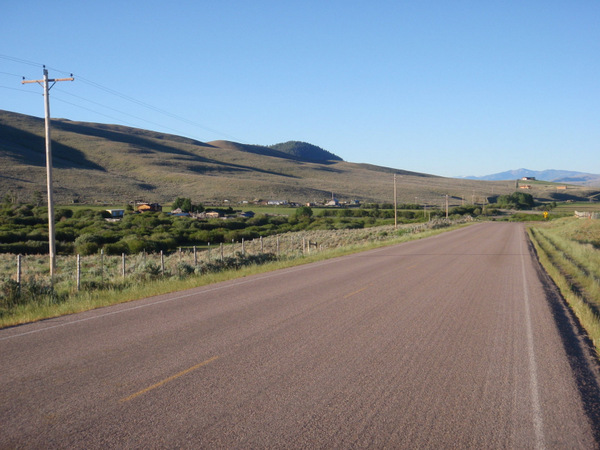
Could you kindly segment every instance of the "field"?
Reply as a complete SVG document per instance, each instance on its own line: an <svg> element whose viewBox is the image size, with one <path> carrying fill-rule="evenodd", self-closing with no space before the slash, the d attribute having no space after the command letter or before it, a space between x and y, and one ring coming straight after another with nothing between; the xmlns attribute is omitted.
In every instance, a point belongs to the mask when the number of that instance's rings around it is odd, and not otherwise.
<svg viewBox="0 0 600 450"><path fill-rule="evenodd" d="M568 203L561 203L556 206L552 211L558 214L568 213L572 214L576 211L583 212L600 212L600 203L596 202L572 202Z"/></svg>
<svg viewBox="0 0 600 450"><path fill-rule="evenodd" d="M592 341L600 356L600 220L565 218L546 223L533 225L529 229L529 234L537 250L540 261L548 273L553 279L576 316Z"/></svg>

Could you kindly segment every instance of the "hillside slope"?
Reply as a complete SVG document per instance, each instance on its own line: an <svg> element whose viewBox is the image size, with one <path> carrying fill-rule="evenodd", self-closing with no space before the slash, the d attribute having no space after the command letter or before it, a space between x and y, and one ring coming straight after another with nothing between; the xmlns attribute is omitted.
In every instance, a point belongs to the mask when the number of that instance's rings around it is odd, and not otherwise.
<svg viewBox="0 0 600 450"><path fill-rule="evenodd" d="M226 141L203 142L178 136L117 125L85 123L55 118L52 123L55 196L59 203L102 201L111 203L138 200L169 202L179 196L190 197L196 202L266 199L297 201L322 201L334 195L341 200L388 202L393 200L393 173L398 173L398 197L400 201L439 204L446 193L453 198L481 199L492 194L511 193L514 189L514 183L458 180L370 165L350 163L316 146L304 147L309 153L295 152L297 145L265 146L243 144ZM24 201L32 200L35 192L45 192L45 152L43 119L0 110L0 196L10 195ZM321 160L315 161L315 148Z"/></svg>

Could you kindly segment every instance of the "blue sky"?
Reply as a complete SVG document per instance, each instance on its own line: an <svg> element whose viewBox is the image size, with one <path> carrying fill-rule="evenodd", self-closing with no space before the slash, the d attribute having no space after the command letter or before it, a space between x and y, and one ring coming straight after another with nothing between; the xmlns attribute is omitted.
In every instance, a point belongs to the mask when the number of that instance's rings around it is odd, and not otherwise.
<svg viewBox="0 0 600 450"><path fill-rule="evenodd" d="M600 2L596 0L544 1L322 1L152 1L71 1L4 2L0 19L0 109L43 117L41 86L20 84L21 76L32 79L42 78L42 64L48 65L51 78L74 74L76 81L56 84L51 92L51 116L74 120L122 124L188 136L206 142L219 139L265 145L292 140L308 141L348 160L446 176L483 175L524 167L535 170L558 169L600 173Z"/></svg>

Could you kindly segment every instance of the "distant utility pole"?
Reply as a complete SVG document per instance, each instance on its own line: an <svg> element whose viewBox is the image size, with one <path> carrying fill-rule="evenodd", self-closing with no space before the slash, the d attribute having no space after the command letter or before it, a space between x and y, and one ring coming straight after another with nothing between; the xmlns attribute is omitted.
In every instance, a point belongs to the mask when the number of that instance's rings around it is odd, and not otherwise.
<svg viewBox="0 0 600 450"><path fill-rule="evenodd" d="M393 178L394 182L394 224L396 230L397 228L397 188L396 179L396 175L395 173Z"/></svg>
<svg viewBox="0 0 600 450"><path fill-rule="evenodd" d="M52 155L51 148L50 123L49 90L53 87L56 82L63 81L74 81L72 74L70 78L48 79L48 70L43 65L43 80L26 80L23 78L22 84L33 83L38 83L44 88L45 108L45 121L46 153L47 183L48 209L49 239L50 273L51 283L53 284L56 265L55 247L54 213L52 179Z"/></svg>
<svg viewBox="0 0 600 450"><path fill-rule="evenodd" d="M448 219L449 215L449 197L447 193L445 197L446 215L446 219Z"/></svg>

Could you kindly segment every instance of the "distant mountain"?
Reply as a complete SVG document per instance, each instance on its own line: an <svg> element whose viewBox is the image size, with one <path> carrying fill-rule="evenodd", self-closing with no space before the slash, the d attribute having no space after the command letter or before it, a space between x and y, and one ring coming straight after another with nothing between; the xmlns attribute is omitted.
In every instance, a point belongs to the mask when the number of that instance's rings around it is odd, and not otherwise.
<svg viewBox="0 0 600 450"><path fill-rule="evenodd" d="M525 177L534 177L538 180L550 182L600 186L600 174L593 174L573 171L561 170L548 170L538 171L522 168L484 176L476 177L474 176L462 177L466 179L494 181L507 180L516 180Z"/></svg>

